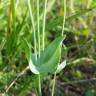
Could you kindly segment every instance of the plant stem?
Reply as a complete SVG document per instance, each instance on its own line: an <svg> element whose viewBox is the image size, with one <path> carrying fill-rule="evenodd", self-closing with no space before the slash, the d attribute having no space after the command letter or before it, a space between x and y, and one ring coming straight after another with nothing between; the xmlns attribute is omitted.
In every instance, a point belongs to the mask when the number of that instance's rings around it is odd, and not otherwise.
<svg viewBox="0 0 96 96"><path fill-rule="evenodd" d="M62 34L63 37L65 25L66 13L66 0L64 0L64 12L63 23Z"/></svg>
<svg viewBox="0 0 96 96"><path fill-rule="evenodd" d="M10 89L14 84L15 82L16 84L17 79L23 75L24 75L24 74L28 69L29 71L29 66L27 66L23 71L19 73L16 77L6 89L5 93L6 92L7 94Z"/></svg>
<svg viewBox="0 0 96 96"><path fill-rule="evenodd" d="M30 0L28 0L28 6L30 14L32 26L33 30L34 38L34 45L35 57L37 61L37 55L36 42L36 36L35 29L35 25L33 16L31 7Z"/></svg>
<svg viewBox="0 0 96 96"><path fill-rule="evenodd" d="M39 58L40 56L40 28L39 24L40 26L39 17L39 0L37 0L37 24L38 28L37 26L38 32L38 41L39 53Z"/></svg>
<svg viewBox="0 0 96 96"><path fill-rule="evenodd" d="M50 11L52 8L56 0L52 0L51 2L50 0L50 4L49 2L50 6L48 6L47 10L46 8L46 13L50 12ZM43 14L41 14L39 18L39 20L41 20L43 16ZM34 24L37 25L37 23Z"/></svg>
<svg viewBox="0 0 96 96"><path fill-rule="evenodd" d="M43 52L44 50L44 40L45 34L45 30L46 18L46 14L47 4L47 0L45 0L44 9L44 14L43 25L43 29L42 40L42 44L43 42L42 46Z"/></svg>
<svg viewBox="0 0 96 96"><path fill-rule="evenodd" d="M38 32L38 41L39 53L39 59L40 57L40 28L39 24L40 26L39 17L39 0L37 0L37 24L38 28L37 26ZM42 96L41 85L41 78L39 74L38 76L38 85L39 91L39 95Z"/></svg>
<svg viewBox="0 0 96 96"><path fill-rule="evenodd" d="M53 81L52 92L51 96L54 96L55 89L56 77L56 72L55 72Z"/></svg>
<svg viewBox="0 0 96 96"><path fill-rule="evenodd" d="M42 96L41 85L41 78L39 74L38 76L38 83L39 87L38 85L39 91L39 96Z"/></svg>
<svg viewBox="0 0 96 96"><path fill-rule="evenodd" d="M62 28L63 26L62 31L62 37L64 33L65 24L66 14L66 0L64 0L64 15L63 20L63 24ZM52 93L51 96L54 96L55 89L56 77L56 73L55 71L54 77L52 89Z"/></svg>

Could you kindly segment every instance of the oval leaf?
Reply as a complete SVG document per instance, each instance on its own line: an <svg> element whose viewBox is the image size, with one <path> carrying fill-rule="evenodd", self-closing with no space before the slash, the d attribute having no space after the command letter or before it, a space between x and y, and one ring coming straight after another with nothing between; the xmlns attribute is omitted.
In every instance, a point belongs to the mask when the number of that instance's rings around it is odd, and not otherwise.
<svg viewBox="0 0 96 96"><path fill-rule="evenodd" d="M56 71L58 63L59 63L61 56L61 47L60 46L64 38L65 37L60 37L62 36L59 37L52 42L45 50L41 53L40 58L39 58L36 60L33 59L33 56L31 56L29 64L30 70L35 74L37 74L50 73L54 71L52 70Z"/></svg>

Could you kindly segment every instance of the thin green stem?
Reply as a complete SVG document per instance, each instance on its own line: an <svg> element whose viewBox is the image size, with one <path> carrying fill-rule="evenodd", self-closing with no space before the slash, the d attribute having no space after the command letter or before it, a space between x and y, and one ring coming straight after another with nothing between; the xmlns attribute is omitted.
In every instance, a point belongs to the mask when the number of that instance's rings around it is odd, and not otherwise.
<svg viewBox="0 0 96 96"><path fill-rule="evenodd" d="M65 25L66 13L66 0L64 0L64 13L63 22L62 35L63 37ZM56 77L56 73L55 71L54 78L52 88L52 92L51 96L54 96L55 89Z"/></svg>
<svg viewBox="0 0 96 96"><path fill-rule="evenodd" d="M50 0L50 4L49 2L50 6L48 6L47 10L46 8L46 13L50 12L50 11L52 8L56 0L52 0L51 2ZM39 20L41 20L43 16L43 14L41 14L39 18ZM34 24L37 25L37 23Z"/></svg>
<svg viewBox="0 0 96 96"><path fill-rule="evenodd" d="M46 18L46 14L47 4L47 0L45 0L44 9L44 16L43 23L43 27L42 40L42 48L44 52L44 42L45 44L44 40L45 34L45 30Z"/></svg>
<svg viewBox="0 0 96 96"><path fill-rule="evenodd" d="M39 24L40 26L39 18L39 14L40 16L39 11L39 0L37 0L37 24L38 28L37 26L38 32L38 45L39 49L38 47L39 51L39 58L40 56L40 28Z"/></svg>
<svg viewBox="0 0 96 96"><path fill-rule="evenodd" d="M39 0L37 0L37 23L38 35L38 41L39 53L39 59L40 57L40 28L39 24L40 26L39 17ZM38 79L38 85L39 91L39 95L42 96L41 85L41 78L39 74Z"/></svg>
<svg viewBox="0 0 96 96"><path fill-rule="evenodd" d="M36 42L36 36L35 29L35 25L33 16L31 7L30 0L28 0L28 6L30 14L32 26L33 30L34 38L34 45L35 57L37 60L37 55Z"/></svg>
<svg viewBox="0 0 96 96"><path fill-rule="evenodd" d="M41 77L42 76L38 75L38 83L39 87L38 85L39 91L39 96L42 96L41 85Z"/></svg>
<svg viewBox="0 0 96 96"><path fill-rule="evenodd" d="M64 0L64 13L63 22L62 35L63 37L65 25L66 15L66 0Z"/></svg>

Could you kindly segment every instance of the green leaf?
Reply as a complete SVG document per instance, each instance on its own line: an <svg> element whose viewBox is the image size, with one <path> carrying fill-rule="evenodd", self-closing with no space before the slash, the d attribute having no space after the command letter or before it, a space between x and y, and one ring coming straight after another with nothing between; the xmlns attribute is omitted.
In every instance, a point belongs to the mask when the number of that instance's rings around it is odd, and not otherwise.
<svg viewBox="0 0 96 96"><path fill-rule="evenodd" d="M22 46L21 44L22 48L24 48L25 54L28 61L29 61L31 53L31 47L27 40L23 38L22 42Z"/></svg>
<svg viewBox="0 0 96 96"><path fill-rule="evenodd" d="M61 47L60 46L62 42L64 39L64 37L59 37L53 41L44 51L43 53L42 51L40 58L39 57L36 61L33 57L35 56L31 56L31 58L29 62L29 66L31 71L35 74L52 73L50 72L56 71L58 63L59 63L61 56Z"/></svg>
<svg viewBox="0 0 96 96"><path fill-rule="evenodd" d="M57 68L56 73L58 73L65 68L66 64L66 60L64 61L60 64L59 64Z"/></svg>

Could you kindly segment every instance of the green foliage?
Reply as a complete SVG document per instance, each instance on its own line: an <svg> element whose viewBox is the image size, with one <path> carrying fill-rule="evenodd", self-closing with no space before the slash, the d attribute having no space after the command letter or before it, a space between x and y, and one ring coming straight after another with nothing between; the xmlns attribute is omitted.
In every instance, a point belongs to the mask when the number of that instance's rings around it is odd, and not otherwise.
<svg viewBox="0 0 96 96"><path fill-rule="evenodd" d="M51 73L56 70L56 68L59 62L60 62L61 50L60 46L64 38L65 37L57 37L59 38L55 38L57 39L55 40L44 50L45 51L40 54L40 59L39 57L36 61L33 57L30 58L32 58L29 63L29 66L32 72L35 74L50 73Z"/></svg>
<svg viewBox="0 0 96 96"><path fill-rule="evenodd" d="M44 6L45 0L40 0L39 3L40 3L39 8L39 24L39 29L40 33L38 39L38 29L37 4L37 0L30 0L31 9L30 14L32 10L34 20L34 24L36 39L35 45L36 49L36 51L35 52L34 43L34 34L31 20L27 3L27 0L0 0L0 96L2 92L3 94L12 82L25 68L29 66L29 71L24 72L16 81L6 93L6 96L27 96L29 92L30 93L32 94L33 92L38 93L38 76L35 74L39 74L41 78L42 92L43 92L44 96L50 96L50 90L52 86L54 80L53 79L53 74L56 72L57 75L56 80L55 92L56 96L78 96L82 94L86 96L95 96L96 94L95 89L96 91L96 85L93 81L92 83L68 84L63 86L63 83L69 82L76 80L96 77L96 71L95 73L96 65L96 11L96 0L66 0L67 2L66 6L67 8L67 14L63 11L64 6L63 4L64 0L48 0L47 9L46 20L46 24L44 32L45 37L44 41L42 44L43 35L42 31L44 27L43 25L44 13ZM61 36L62 32L62 28L63 18L64 14L66 14L66 19L64 31L64 35L66 35L66 38ZM45 48L44 51L42 47L42 46L44 42ZM40 44L40 46L38 46L38 41ZM66 90L68 91L66 94ZM45 91L46 94L44 94ZM74 92L71 91L73 90Z"/></svg>

